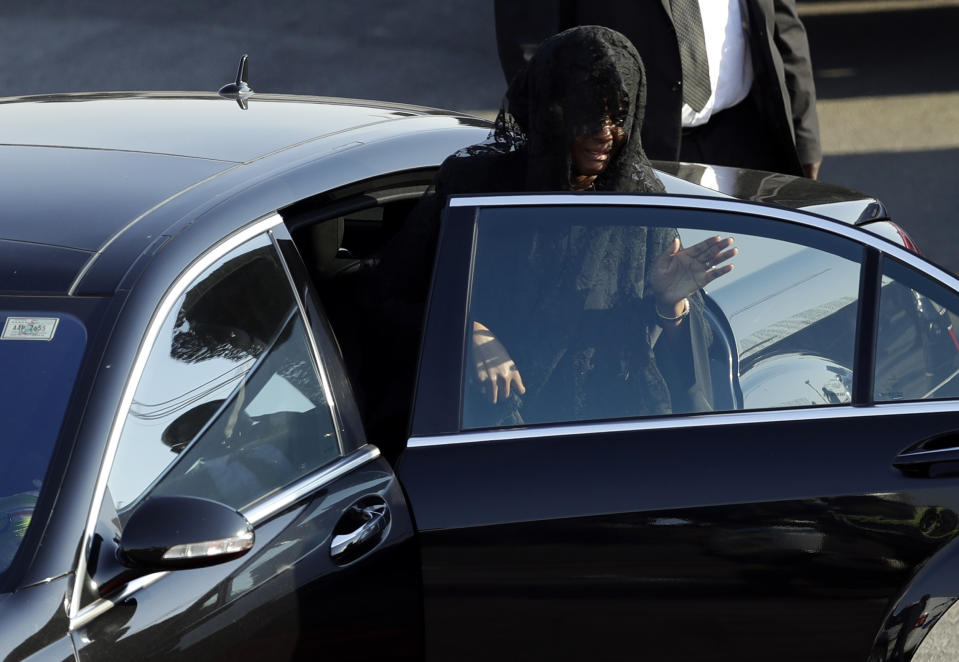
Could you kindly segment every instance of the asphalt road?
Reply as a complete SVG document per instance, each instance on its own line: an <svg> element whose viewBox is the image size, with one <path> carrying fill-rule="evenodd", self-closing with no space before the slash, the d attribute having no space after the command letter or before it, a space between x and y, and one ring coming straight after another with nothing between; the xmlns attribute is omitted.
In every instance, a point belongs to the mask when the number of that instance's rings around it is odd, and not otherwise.
<svg viewBox="0 0 959 662"><path fill-rule="evenodd" d="M959 43L954 32L959 23L959 3L930 2L927 9L908 9L910 3L857 3L873 11L849 13L810 12L845 3L801 3L807 12L804 18L811 44L826 158L820 177L876 195L885 202L893 218L912 234L928 257L954 272L959 271L959 112L959 77L954 64L959 61ZM907 7L899 11L877 11L885 4Z"/></svg>
<svg viewBox="0 0 959 662"><path fill-rule="evenodd" d="M382 99L486 113L498 107L504 84L496 55L490 0L434 0L325 2L233 0L171 0L161 3L130 3L120 0L81 3L47 0L6 0L0 3L0 96L91 90L215 90L233 78L239 55L249 53L252 88L258 91ZM959 75L954 67L959 60L959 0L800 0L799 5L810 35L826 159L820 177L879 196L931 259L959 273ZM953 659L959 645L948 639L923 659Z"/></svg>

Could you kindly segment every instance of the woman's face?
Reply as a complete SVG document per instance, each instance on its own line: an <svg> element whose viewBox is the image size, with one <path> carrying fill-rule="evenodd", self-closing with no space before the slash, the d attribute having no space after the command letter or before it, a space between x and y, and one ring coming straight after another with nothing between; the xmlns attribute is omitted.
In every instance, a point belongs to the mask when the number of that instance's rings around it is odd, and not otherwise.
<svg viewBox="0 0 959 662"><path fill-rule="evenodd" d="M625 141L626 135L621 125L606 115L601 123L577 132L570 145L572 172L573 176L594 178L604 171L612 158Z"/></svg>

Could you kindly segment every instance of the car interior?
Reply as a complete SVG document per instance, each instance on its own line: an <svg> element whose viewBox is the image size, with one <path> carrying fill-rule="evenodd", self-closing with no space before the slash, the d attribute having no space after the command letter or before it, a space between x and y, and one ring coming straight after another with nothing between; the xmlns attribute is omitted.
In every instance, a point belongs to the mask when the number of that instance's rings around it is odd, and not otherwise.
<svg viewBox="0 0 959 662"><path fill-rule="evenodd" d="M333 280L355 268L360 261L373 256L388 243L431 183L435 170L425 169L381 177L324 193L298 202L279 211L289 230L315 281L319 284Z"/></svg>
<svg viewBox="0 0 959 662"><path fill-rule="evenodd" d="M364 423L369 427L368 395L375 386L365 383L371 371L363 371L363 362L367 355L359 340L358 326L364 323L356 311L360 309L350 293L355 291L356 278L362 278L361 266L364 260L377 256L398 231L433 181L436 169L430 168L391 174L330 191L302 200L279 211L304 261L325 309L351 381L354 398ZM397 441L395 449L388 441L378 440L381 450L391 457L401 451L402 441Z"/></svg>
<svg viewBox="0 0 959 662"><path fill-rule="evenodd" d="M435 172L432 168L381 177L320 194L293 204L280 212L316 284L342 349L349 355L350 324L342 312L343 302L336 299L336 294L342 284L356 272L362 260L375 256L398 230L432 181ZM743 396L739 384L738 353L729 323L720 307L707 296L706 318L717 341L710 346L712 385L717 410L733 410L743 408ZM359 375L352 365L347 365L355 380ZM359 396L362 412L362 392Z"/></svg>

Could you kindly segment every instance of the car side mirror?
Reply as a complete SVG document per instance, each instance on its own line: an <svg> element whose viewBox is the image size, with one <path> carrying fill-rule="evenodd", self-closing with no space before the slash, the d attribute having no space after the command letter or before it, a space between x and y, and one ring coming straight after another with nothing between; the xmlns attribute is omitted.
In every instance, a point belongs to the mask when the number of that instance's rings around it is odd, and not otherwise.
<svg viewBox="0 0 959 662"><path fill-rule="evenodd" d="M254 532L252 526L244 516L232 508L221 503L203 498L186 496L158 496L149 498L134 510L122 531L118 553L119 558L125 565L149 572L204 567L235 559L249 551L254 545Z"/></svg>

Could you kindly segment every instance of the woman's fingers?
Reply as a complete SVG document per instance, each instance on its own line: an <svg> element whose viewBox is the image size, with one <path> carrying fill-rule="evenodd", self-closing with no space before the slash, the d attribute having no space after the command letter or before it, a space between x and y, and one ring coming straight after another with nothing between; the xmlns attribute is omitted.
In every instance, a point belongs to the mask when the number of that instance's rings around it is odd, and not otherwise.
<svg viewBox="0 0 959 662"><path fill-rule="evenodd" d="M739 253L738 248L733 248L721 252L707 259L703 264L706 270L708 271L736 256Z"/></svg>
<svg viewBox="0 0 959 662"><path fill-rule="evenodd" d="M702 259L725 247L732 243L732 239L728 238L724 239L717 235L703 240L683 250L689 255L697 259ZM678 241L677 237L674 241Z"/></svg>
<svg viewBox="0 0 959 662"><path fill-rule="evenodd" d="M680 238L677 236L673 238L670 248L668 252L669 255L675 255L680 252L681 246Z"/></svg>
<svg viewBox="0 0 959 662"><path fill-rule="evenodd" d="M479 378L484 386L489 385L489 395L493 404L498 404L501 390L505 398L509 397L514 389L521 395L527 392L520 372L511 360L495 367L480 371Z"/></svg>
<svg viewBox="0 0 959 662"><path fill-rule="evenodd" d="M523 384L521 374L512 361L511 360L506 368L506 372L502 376L505 387L505 397L510 397L511 393L511 387L513 387L521 394L525 394L526 390Z"/></svg>
<svg viewBox="0 0 959 662"><path fill-rule="evenodd" d="M739 251L738 248L734 247L730 249L717 254L712 260L713 264L717 264L725 261L737 255Z"/></svg>
<svg viewBox="0 0 959 662"><path fill-rule="evenodd" d="M728 260L738 254L738 248L730 248L734 242L732 237L723 238L719 236L712 236L683 251L685 255L697 262L704 270L708 272L717 265Z"/></svg>
<svg viewBox="0 0 959 662"><path fill-rule="evenodd" d="M710 269L705 274L705 285L733 270L734 265L730 264Z"/></svg>
<svg viewBox="0 0 959 662"><path fill-rule="evenodd" d="M526 389L523 383L522 377L520 372L514 365L512 370L511 377L516 384L516 388L521 395L526 393Z"/></svg>
<svg viewBox="0 0 959 662"><path fill-rule="evenodd" d="M701 250L701 259L711 260L715 260L719 254L729 248L734 242L733 238L729 237L722 239L718 237L714 237L707 241L710 243Z"/></svg>
<svg viewBox="0 0 959 662"><path fill-rule="evenodd" d="M523 384L521 375L514 362L510 360L506 363L500 365L497 369L498 376L503 382L503 390L505 398L509 398L514 387L521 394L525 394L525 387ZM496 404L496 397L497 389L494 389L494 398L493 403Z"/></svg>
<svg viewBox="0 0 959 662"><path fill-rule="evenodd" d="M482 391L486 393L488 388L488 395L493 404L498 403L498 397L500 386L496 369L479 370L479 377L481 384Z"/></svg>

